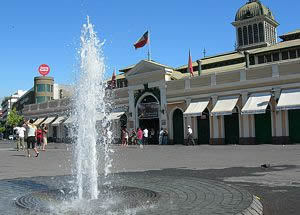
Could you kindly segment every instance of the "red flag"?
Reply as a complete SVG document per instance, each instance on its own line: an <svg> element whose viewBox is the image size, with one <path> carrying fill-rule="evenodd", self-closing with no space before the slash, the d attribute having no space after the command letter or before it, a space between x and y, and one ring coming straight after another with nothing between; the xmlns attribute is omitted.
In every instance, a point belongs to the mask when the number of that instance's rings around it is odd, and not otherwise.
<svg viewBox="0 0 300 215"><path fill-rule="evenodd" d="M189 51L188 67L188 71L189 71L191 76L194 76L193 71L192 59L191 58L190 50Z"/></svg>
<svg viewBox="0 0 300 215"><path fill-rule="evenodd" d="M116 88L116 74L114 69L112 76L111 86L111 90L112 89Z"/></svg>
<svg viewBox="0 0 300 215"><path fill-rule="evenodd" d="M143 35L134 45L135 49L136 49L140 48L144 46L148 43L149 43L149 35L147 30Z"/></svg>

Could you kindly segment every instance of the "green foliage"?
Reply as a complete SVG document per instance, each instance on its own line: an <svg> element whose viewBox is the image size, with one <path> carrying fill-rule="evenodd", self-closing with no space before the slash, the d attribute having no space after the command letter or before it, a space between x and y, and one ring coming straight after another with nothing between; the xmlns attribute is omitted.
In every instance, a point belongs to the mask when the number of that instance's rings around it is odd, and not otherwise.
<svg viewBox="0 0 300 215"><path fill-rule="evenodd" d="M5 129L6 128L0 125L0 133L4 133Z"/></svg>
<svg viewBox="0 0 300 215"><path fill-rule="evenodd" d="M18 115L18 114L15 108L9 113L9 114L7 118L6 124L9 126L14 127L21 123L22 122L24 118L22 117L24 116Z"/></svg>

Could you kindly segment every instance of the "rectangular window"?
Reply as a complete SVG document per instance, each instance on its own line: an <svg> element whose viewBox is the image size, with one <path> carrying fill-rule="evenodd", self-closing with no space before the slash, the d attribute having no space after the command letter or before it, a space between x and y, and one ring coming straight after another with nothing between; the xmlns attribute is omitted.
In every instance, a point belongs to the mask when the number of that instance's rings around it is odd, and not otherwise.
<svg viewBox="0 0 300 215"><path fill-rule="evenodd" d="M47 86L47 92L51 92L50 85L50 84L45 85Z"/></svg>
<svg viewBox="0 0 300 215"><path fill-rule="evenodd" d="M37 92L45 92L45 84L37 84Z"/></svg>
<svg viewBox="0 0 300 215"><path fill-rule="evenodd" d="M284 51L283 53L282 51L282 60L287 60L288 58L288 51Z"/></svg>
<svg viewBox="0 0 300 215"><path fill-rule="evenodd" d="M53 85L49 86L51 87L51 90L49 91L53 92Z"/></svg>
<svg viewBox="0 0 300 215"><path fill-rule="evenodd" d="M279 61L279 53L273 53L273 61Z"/></svg>
<svg viewBox="0 0 300 215"><path fill-rule="evenodd" d="M40 96L36 97L36 102L37 104L45 102L45 99L47 99L43 96Z"/></svg>
<svg viewBox="0 0 300 215"><path fill-rule="evenodd" d="M297 49L297 53L299 55L297 55L299 59L300 57L300 49Z"/></svg>
<svg viewBox="0 0 300 215"><path fill-rule="evenodd" d="M291 50L289 51L290 59L292 59L296 58L296 50Z"/></svg>
<svg viewBox="0 0 300 215"><path fill-rule="evenodd" d="M268 63L271 62L271 54L268 54L266 55L265 56L266 63L267 61Z"/></svg>
<svg viewBox="0 0 300 215"><path fill-rule="evenodd" d="M263 55L259 56L258 57L258 64L262 64L265 63L265 56Z"/></svg>
<svg viewBox="0 0 300 215"><path fill-rule="evenodd" d="M255 65L255 57L254 56L251 56L249 57L250 65Z"/></svg>

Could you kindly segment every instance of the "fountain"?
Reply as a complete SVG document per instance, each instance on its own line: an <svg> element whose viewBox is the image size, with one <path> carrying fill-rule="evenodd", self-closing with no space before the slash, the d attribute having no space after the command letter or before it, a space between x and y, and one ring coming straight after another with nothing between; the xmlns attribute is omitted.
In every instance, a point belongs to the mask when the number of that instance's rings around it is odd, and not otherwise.
<svg viewBox="0 0 300 215"><path fill-rule="evenodd" d="M262 214L262 207L259 201L245 190L219 182L183 176L177 176L147 175L147 173L120 173L110 174L110 168L112 164L111 153L112 155L109 114L110 103L107 96L106 85L104 79L105 67L100 43L89 19L82 29L80 55L81 59L80 72L75 90L74 109L71 114L74 120L71 130L74 136L74 170L72 176L34 177L30 178L7 180L0 180L0 190L6 193L0 196L0 213L9 215L18 214L36 215L40 214L63 215L116 215L155 214L159 215L168 214L180 215L187 214L248 214L248 210L255 214ZM99 163L104 165L103 174L98 174ZM14 204L6 204L14 200ZM102 123L97 125L97 119Z"/></svg>

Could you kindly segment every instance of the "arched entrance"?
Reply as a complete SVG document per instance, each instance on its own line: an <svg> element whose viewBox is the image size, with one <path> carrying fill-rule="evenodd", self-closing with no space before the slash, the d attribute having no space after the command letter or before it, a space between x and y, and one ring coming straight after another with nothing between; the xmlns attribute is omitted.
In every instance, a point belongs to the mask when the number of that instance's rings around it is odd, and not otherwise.
<svg viewBox="0 0 300 215"><path fill-rule="evenodd" d="M289 127L289 133L290 141L293 143L300 143L300 110L290 110L288 111Z"/></svg>
<svg viewBox="0 0 300 215"><path fill-rule="evenodd" d="M140 101L137 107L138 118L139 122L139 126L142 130L143 129L147 128L150 138L151 131L155 130L154 131L154 135L149 141L150 144L158 144L158 138L160 125L159 122L160 109L160 105L158 101L155 97L151 95L147 95Z"/></svg>
<svg viewBox="0 0 300 215"><path fill-rule="evenodd" d="M231 115L225 115L224 117L225 135L225 144L238 144L239 142L239 115L237 107L235 107Z"/></svg>
<svg viewBox="0 0 300 215"><path fill-rule="evenodd" d="M198 116L197 119L198 138L198 144L209 144L210 138L210 127L209 116L209 112L207 108L206 108L204 112L203 111L202 116Z"/></svg>
<svg viewBox="0 0 300 215"><path fill-rule="evenodd" d="M183 144L184 142L184 128L183 117L183 113L180 109L176 109L173 114L173 140L174 144Z"/></svg>
<svg viewBox="0 0 300 215"><path fill-rule="evenodd" d="M122 129L124 127L127 126L127 118L126 114L123 114L120 118L120 125Z"/></svg>
<svg viewBox="0 0 300 215"><path fill-rule="evenodd" d="M260 144L271 144L272 142L272 134L271 117L271 113L269 105L266 110L266 113L262 114L255 114L255 130L256 142Z"/></svg>

